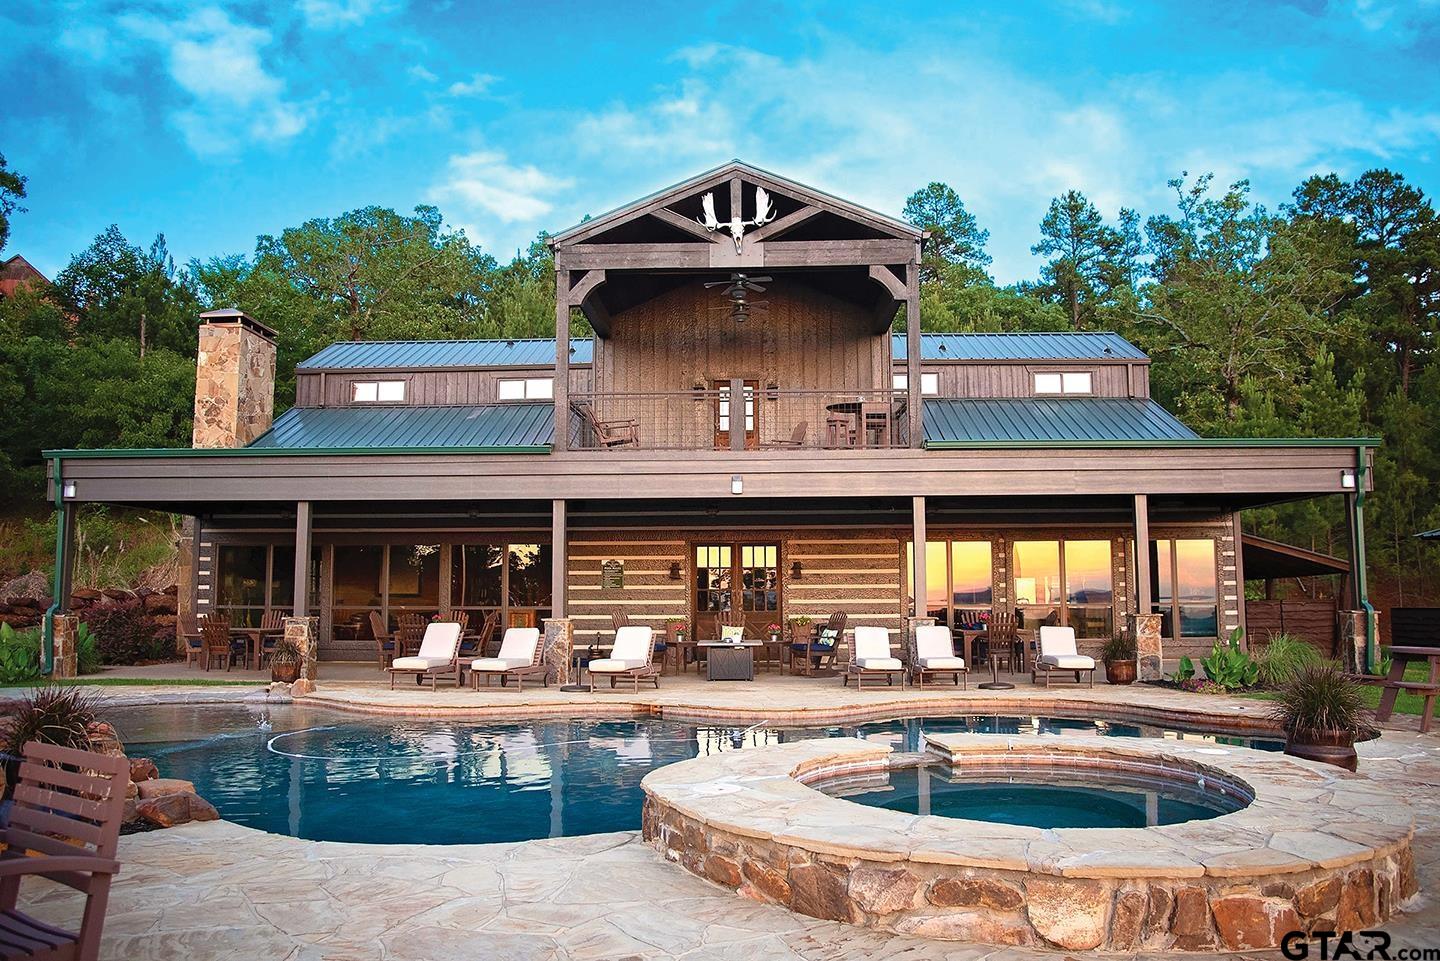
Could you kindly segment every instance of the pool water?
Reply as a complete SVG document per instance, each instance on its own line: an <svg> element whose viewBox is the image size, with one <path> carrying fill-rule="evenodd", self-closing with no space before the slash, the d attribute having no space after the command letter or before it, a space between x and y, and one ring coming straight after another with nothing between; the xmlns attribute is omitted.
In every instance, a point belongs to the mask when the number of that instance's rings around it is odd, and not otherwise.
<svg viewBox="0 0 1440 961"><path fill-rule="evenodd" d="M542 720L513 723L470 723L445 720L367 717L305 706L170 705L116 709L108 714L133 756L153 756L164 776L186 779L229 820L267 831L315 840L416 844L486 843L639 829L642 803L641 780L653 768L703 754L819 736L861 736L908 752L922 749L924 733L1076 733L1158 737L1200 736L1142 726L1094 721L1000 717L914 718L831 728L746 730L651 719L597 720ZM1223 743L1279 749L1279 744L1225 736Z"/></svg>
<svg viewBox="0 0 1440 961"><path fill-rule="evenodd" d="M1117 771L1095 772L1048 772L1015 770L956 770L947 765L927 764L893 769L888 774L858 782L816 785L822 790L856 803L904 813L950 817L1041 828L1135 828L1207 819L1240 810L1247 800L1200 784L1129 775Z"/></svg>

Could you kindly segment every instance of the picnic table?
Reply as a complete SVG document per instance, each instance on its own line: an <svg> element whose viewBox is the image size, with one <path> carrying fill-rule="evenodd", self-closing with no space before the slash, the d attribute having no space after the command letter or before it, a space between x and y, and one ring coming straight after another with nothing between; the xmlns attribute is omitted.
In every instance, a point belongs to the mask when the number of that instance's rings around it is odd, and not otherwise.
<svg viewBox="0 0 1440 961"><path fill-rule="evenodd" d="M1413 691L1423 696L1423 710L1420 723L1421 733L1429 733L1432 724L1435 698L1440 695L1440 647L1395 646L1388 649L1392 660L1390 671L1383 682L1383 691L1376 713L1376 719L1383 722L1389 719L1393 712L1396 699L1401 691ZM1408 681L1404 680L1409 663L1429 662L1428 681Z"/></svg>

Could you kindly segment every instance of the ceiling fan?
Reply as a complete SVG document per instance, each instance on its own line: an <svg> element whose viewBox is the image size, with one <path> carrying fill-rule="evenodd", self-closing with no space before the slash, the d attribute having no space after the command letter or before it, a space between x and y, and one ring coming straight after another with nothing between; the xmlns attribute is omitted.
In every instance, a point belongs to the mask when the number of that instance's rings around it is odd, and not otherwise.
<svg viewBox="0 0 1440 961"><path fill-rule="evenodd" d="M724 288L721 292L727 303L711 309L716 310L728 309L732 320L741 323L748 319L752 309L766 309L766 301L750 301L749 296L750 292L764 292L767 288L762 285L772 282L772 278L768 276L751 277L742 273L732 273L728 281L717 281L705 283L704 288Z"/></svg>

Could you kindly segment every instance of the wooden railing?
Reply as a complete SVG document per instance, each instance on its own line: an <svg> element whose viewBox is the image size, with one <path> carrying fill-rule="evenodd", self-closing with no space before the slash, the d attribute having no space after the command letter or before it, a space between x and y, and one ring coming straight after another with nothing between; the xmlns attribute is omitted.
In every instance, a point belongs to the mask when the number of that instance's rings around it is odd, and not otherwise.
<svg viewBox="0 0 1440 961"><path fill-rule="evenodd" d="M906 392L891 390L778 390L735 379L727 388L679 392L571 393L570 446L572 450L813 450L900 449L909 445Z"/></svg>

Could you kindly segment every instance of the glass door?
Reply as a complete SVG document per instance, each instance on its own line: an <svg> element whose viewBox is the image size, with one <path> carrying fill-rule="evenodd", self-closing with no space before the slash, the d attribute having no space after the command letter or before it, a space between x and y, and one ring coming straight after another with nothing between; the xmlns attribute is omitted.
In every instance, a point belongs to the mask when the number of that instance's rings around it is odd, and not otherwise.
<svg viewBox="0 0 1440 961"><path fill-rule="evenodd" d="M744 448L755 449L758 443L756 408L758 380L744 380L743 385L743 421L731 398L732 384L731 380L716 380L711 382L711 389L715 396L714 435L714 449L730 449L732 445L732 430L744 429Z"/></svg>
<svg viewBox="0 0 1440 961"><path fill-rule="evenodd" d="M719 639L721 626L738 619L744 625L746 638L760 638L768 625L780 621L779 547L775 544L724 543L695 546L695 585L693 620L697 640Z"/></svg>

